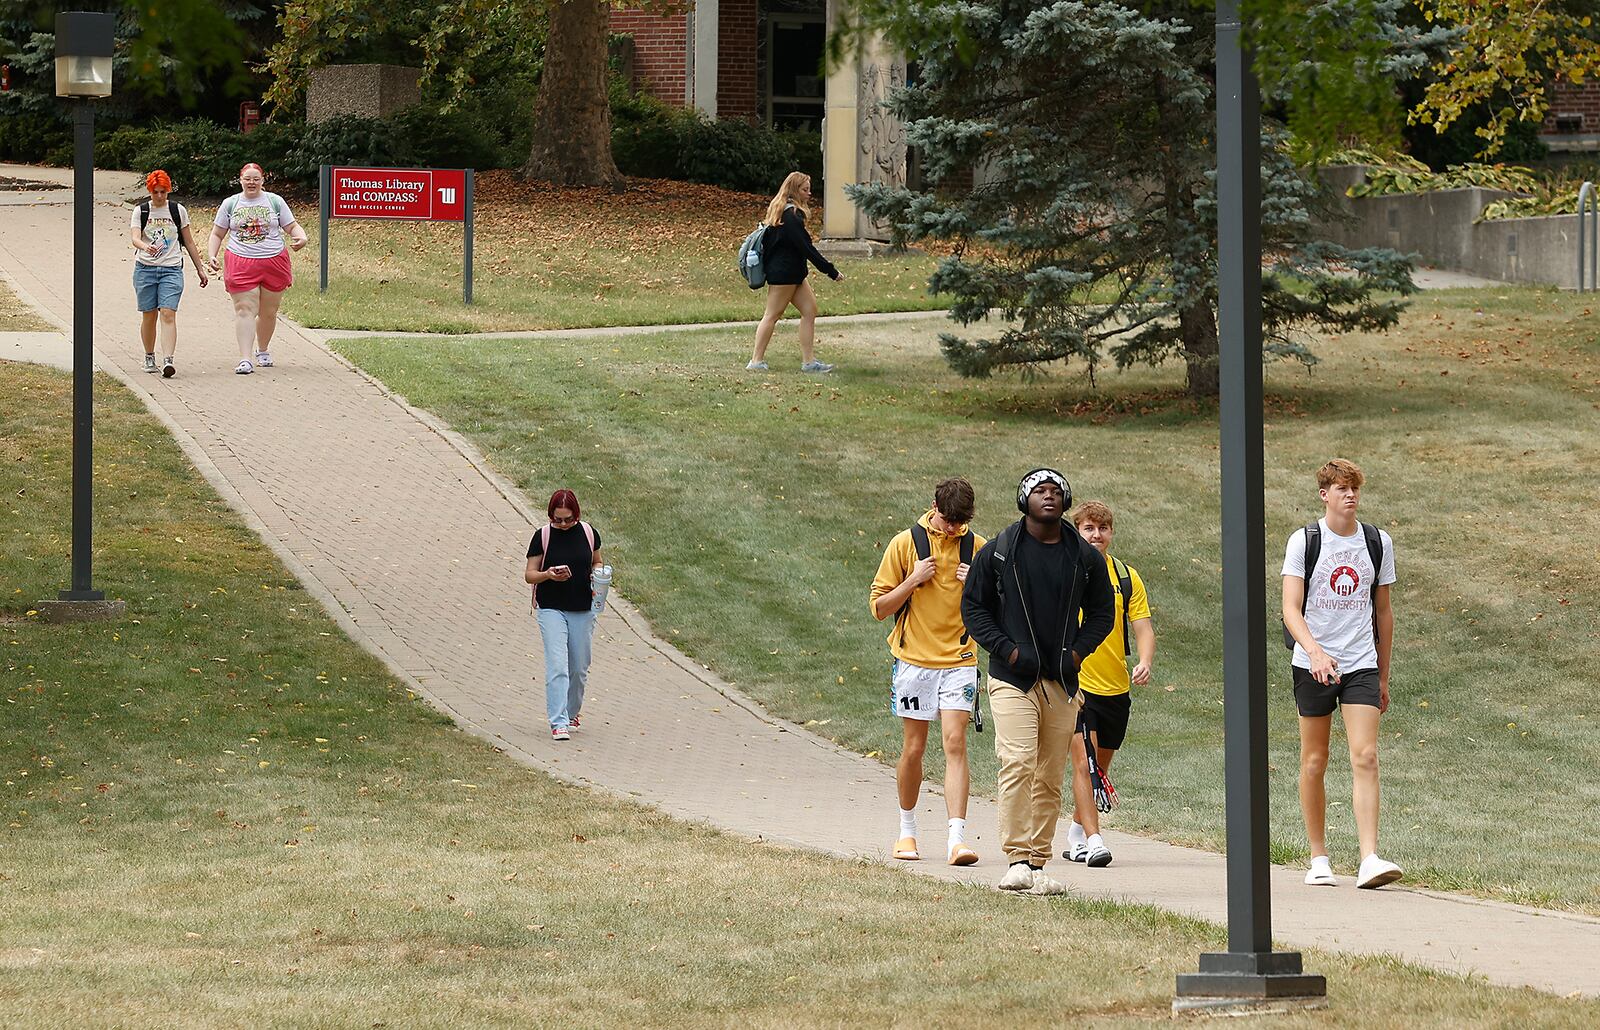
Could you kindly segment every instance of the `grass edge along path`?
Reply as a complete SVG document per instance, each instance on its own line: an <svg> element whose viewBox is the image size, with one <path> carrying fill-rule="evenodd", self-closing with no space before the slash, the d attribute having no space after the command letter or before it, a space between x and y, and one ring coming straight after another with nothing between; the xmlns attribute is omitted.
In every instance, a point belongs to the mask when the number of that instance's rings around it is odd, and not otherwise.
<svg viewBox="0 0 1600 1030"><path fill-rule="evenodd" d="M900 1022L962 1026L1044 1012L1118 1026L1166 1020L1173 975L1223 943L1219 928L1136 905L1014 898L756 842L673 820L636 803L557 783L460 734L342 634L215 496L134 398L102 376L98 583L131 602L126 621L69 627L45 626L27 615L27 598L46 593L65 564L65 539L48 528L67 498L68 450L47 428L70 392L66 374L0 362L0 382L16 402L3 417L6 552L0 563L13 587L0 602L8 716L0 732L0 967L0 1001L21 1025L301 1025L516 1026L552 1020L593 1026L830 1025ZM1406 1011L1408 1026L1593 1025L1600 1003L1501 988L1384 959L1309 953L1310 967L1331 977L1333 1011L1281 1018L1274 1025L1312 1027L1349 1014ZM905 927L917 926L922 945L906 948Z"/></svg>
<svg viewBox="0 0 1600 1030"><path fill-rule="evenodd" d="M1107 397L1071 384L960 383L902 328L828 333L845 366L829 379L742 374L743 331L523 342L337 340L334 346L390 387L459 429L501 469L566 469L596 516L613 529L612 554L627 571L627 591L662 635L778 714L892 764L899 734L878 707L883 628L864 617L865 587L884 541L926 503L921 488L946 471L980 472L980 530L1005 514L1014 480L976 460L949 469L922 444L940 435L969 448L1040 417L1061 422L1068 437L1046 441L1077 476L1080 497L1103 495L1136 517L1119 524L1118 551L1153 580L1163 641L1160 692L1143 694L1135 742L1118 778L1129 783L1115 826L1215 849L1222 827L1215 675L1200 660L1213 631L1215 557L1201 544L1214 533L1213 443L1183 443L1185 426L1205 431L1206 417L1171 397L1171 372L1134 371ZM1335 386L1355 382L1399 427L1367 456L1370 510L1405 547L1403 702L1385 719L1385 833L1414 883L1539 906L1597 910L1571 821L1592 786L1572 777L1596 752L1587 714L1571 711L1583 641L1596 637L1582 577L1564 568L1506 586L1493 573L1542 560L1545 539L1593 539L1570 521L1588 518L1571 497L1575 425L1593 408L1592 352L1562 312L1577 301L1544 290L1430 295L1402 336L1326 343L1318 381L1275 367L1270 456L1308 475L1320 459L1372 434L1351 428ZM1274 689L1274 859L1292 864L1305 848L1293 791L1293 701ZM1527 515L1496 540L1516 561L1469 562L1474 579L1449 579L1430 553L1448 553L1462 531L1504 515L1502 504ZM1515 860L1487 862L1456 847L1491 819L1544 827L1565 818L1562 848L1550 850L1547 833L1506 836ZM1315 490L1288 472L1271 477L1272 552L1306 510ZM1440 475L1509 462L1498 495L1440 493ZM1530 749L1518 782L1491 796L1505 803L1486 811L1482 768L1509 750ZM1348 766L1336 758L1328 778L1337 867L1347 818ZM688 542L728 557L698 579L694 563L663 562ZM1529 646L1551 677L1539 693L1513 689ZM1476 395L1488 414L1527 423L1518 431L1487 420L1462 429L1457 412ZM1204 526L1155 562L1161 522ZM1127 469L1096 468L1086 451L1130 452ZM532 497L560 484L537 473L510 476ZM1455 654L1470 654L1483 671L1463 679ZM864 463L894 470L893 481L854 473ZM993 755L973 749L979 786ZM1489 651L1474 643L1482 634L1513 646ZM1499 315L1482 311L1484 300L1512 301ZM1282 656L1274 651L1269 676L1283 682ZM839 573L817 579L818 554ZM1159 750L1170 768L1143 767ZM1531 634L1519 612L1536 605Z"/></svg>

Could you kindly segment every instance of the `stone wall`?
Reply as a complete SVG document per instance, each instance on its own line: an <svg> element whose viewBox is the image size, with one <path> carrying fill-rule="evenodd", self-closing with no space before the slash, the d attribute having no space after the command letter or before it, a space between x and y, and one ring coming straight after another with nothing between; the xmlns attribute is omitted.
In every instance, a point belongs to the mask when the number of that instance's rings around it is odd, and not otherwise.
<svg viewBox="0 0 1600 1030"><path fill-rule="evenodd" d="M312 70L308 87L306 119L308 123L318 123L339 115L355 115L365 117L385 117L420 102L420 69L389 65L368 64L364 65L331 65Z"/></svg>
<svg viewBox="0 0 1600 1030"><path fill-rule="evenodd" d="M1487 204L1515 195L1494 189L1473 188L1377 197L1347 198L1343 191L1364 179L1364 168L1353 166L1326 168L1323 173L1351 218L1321 227L1325 238L1350 247L1382 246L1418 255L1424 265L1511 282L1543 284L1576 289L1577 281L1578 216L1567 215L1474 222Z"/></svg>

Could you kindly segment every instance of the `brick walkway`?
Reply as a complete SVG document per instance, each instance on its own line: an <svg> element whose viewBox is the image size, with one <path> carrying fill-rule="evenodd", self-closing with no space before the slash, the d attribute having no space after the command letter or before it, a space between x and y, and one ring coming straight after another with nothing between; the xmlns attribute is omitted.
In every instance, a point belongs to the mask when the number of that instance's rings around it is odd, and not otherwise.
<svg viewBox="0 0 1600 1030"><path fill-rule="evenodd" d="M711 823L745 836L792 843L838 855L883 859L894 832L893 771L773 717L653 636L626 602L600 619L585 726L570 744L552 744L543 716L539 648L520 575L533 522L526 504L459 437L403 404L292 326L281 325L273 350L279 367L236 377L231 312L218 283L201 292L190 279L180 316L179 376L169 381L143 374L131 299L126 209L113 202L114 188L97 207L97 349L101 366L127 384L168 424L192 461L355 637L470 732L557 776L651 803L677 816ZM1313 890L1301 886L1297 870L1274 871L1275 923L1280 939L1294 945L1394 954L1435 967L1553 991L1600 994L1600 920L1418 891ZM1092 871L1058 862L1051 870L1079 893L1147 902L1217 922L1225 918L1224 861L1217 855L1110 833L1116 864ZM63 324L70 318L70 196L0 205L0 268L45 316ZM932 861L901 867L936 876L991 883L1001 872L991 803L975 798L969 818L983 862L961 872ZM935 854L943 847L943 806L933 797L923 805L924 847Z"/></svg>

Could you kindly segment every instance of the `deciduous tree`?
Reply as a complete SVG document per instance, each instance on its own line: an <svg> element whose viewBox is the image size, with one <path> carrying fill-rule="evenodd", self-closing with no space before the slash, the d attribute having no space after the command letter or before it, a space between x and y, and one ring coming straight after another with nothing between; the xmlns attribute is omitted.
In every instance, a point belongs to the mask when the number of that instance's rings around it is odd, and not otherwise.
<svg viewBox="0 0 1600 1030"><path fill-rule="evenodd" d="M427 6L380 0L289 0L280 18L283 36L266 63L275 80L267 99L283 107L303 97L309 70L351 56L381 40L414 54L427 78L438 80L446 102L470 88L473 63L493 53L514 54L529 62L542 61L539 85L526 111L505 114L533 120L531 152L523 171L530 177L568 185L620 184L622 180L611 154L607 78L610 5L604 0L442 0Z"/></svg>

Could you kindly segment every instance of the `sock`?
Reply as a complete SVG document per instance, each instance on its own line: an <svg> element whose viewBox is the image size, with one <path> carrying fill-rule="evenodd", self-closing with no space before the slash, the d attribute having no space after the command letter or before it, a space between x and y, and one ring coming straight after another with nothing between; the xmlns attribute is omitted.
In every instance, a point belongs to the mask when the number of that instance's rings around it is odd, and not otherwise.
<svg viewBox="0 0 1600 1030"><path fill-rule="evenodd" d="M1087 838L1087 846L1092 850L1098 847L1103 847L1104 843L1101 834L1097 833Z"/></svg>
<svg viewBox="0 0 1600 1030"><path fill-rule="evenodd" d="M948 822L948 843L950 848L965 844L965 828L966 822L965 818L950 818Z"/></svg>
<svg viewBox="0 0 1600 1030"><path fill-rule="evenodd" d="M916 810L899 809L901 838L917 836Z"/></svg>
<svg viewBox="0 0 1600 1030"><path fill-rule="evenodd" d="M1076 845L1086 842L1086 836L1084 827L1079 822L1072 822L1069 827L1068 832L1068 841L1069 845Z"/></svg>

